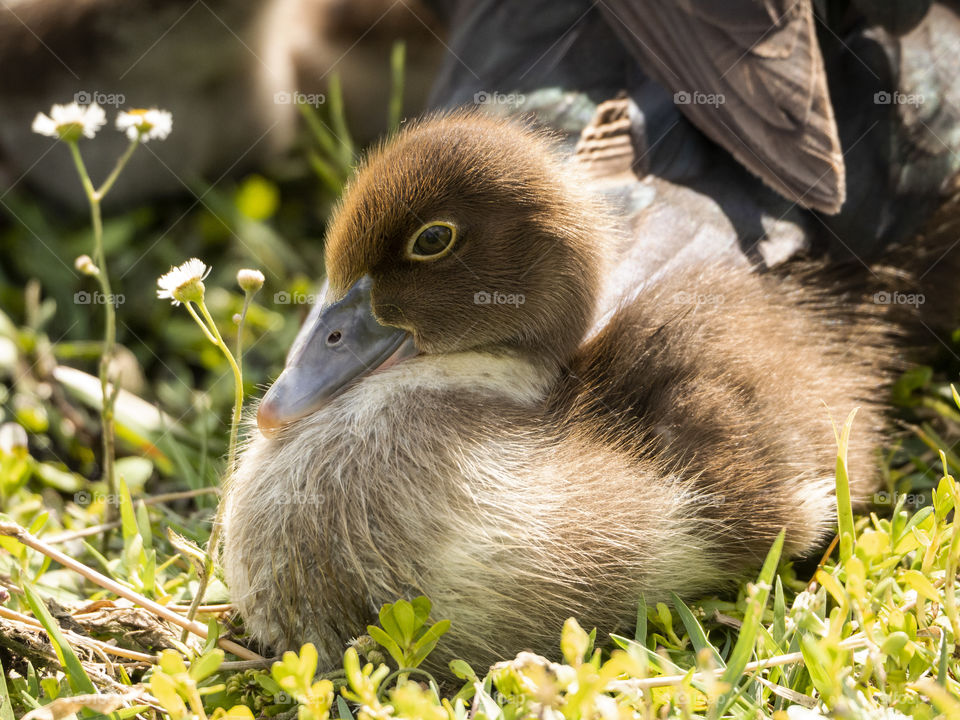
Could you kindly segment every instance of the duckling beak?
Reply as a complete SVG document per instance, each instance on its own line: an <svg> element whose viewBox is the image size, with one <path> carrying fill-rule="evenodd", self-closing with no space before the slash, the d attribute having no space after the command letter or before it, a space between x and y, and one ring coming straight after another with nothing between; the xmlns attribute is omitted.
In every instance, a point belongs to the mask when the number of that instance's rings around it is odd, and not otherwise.
<svg viewBox="0 0 960 720"><path fill-rule="evenodd" d="M365 275L352 286L340 301L326 306L316 306L301 329L288 355L285 369L266 393L259 407L257 419L261 432L268 437L274 436L286 425L318 410L346 389L351 382L378 369L416 354L416 348L409 333L403 329L381 325L374 316L371 303L371 278Z"/></svg>

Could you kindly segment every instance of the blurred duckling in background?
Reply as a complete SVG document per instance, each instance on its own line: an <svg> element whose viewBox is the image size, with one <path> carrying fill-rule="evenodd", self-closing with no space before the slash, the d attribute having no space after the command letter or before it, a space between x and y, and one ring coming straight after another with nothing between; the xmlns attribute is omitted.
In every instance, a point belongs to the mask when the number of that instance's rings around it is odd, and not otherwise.
<svg viewBox="0 0 960 720"><path fill-rule="evenodd" d="M603 633L631 628L641 593L650 602L722 589L759 563L782 528L788 555L806 555L821 545L833 528L836 446L831 422L860 407L848 455L856 498L868 496L876 481L873 451L880 438L894 327L871 299L754 271L746 264L694 256L666 272L613 295L604 288L644 237L629 234L617 212L598 203L595 186L540 132L504 119L455 112L415 123L369 156L350 183L329 227L326 250L327 297L305 324L283 371L259 406L258 426L225 493L223 563L231 594L253 639L277 651L313 641L327 667L337 664L347 640L362 633L383 603L424 594L432 600L435 617L452 619L452 630L431 658L437 668L456 655L479 667L524 649L550 652L565 618L572 615Z"/></svg>

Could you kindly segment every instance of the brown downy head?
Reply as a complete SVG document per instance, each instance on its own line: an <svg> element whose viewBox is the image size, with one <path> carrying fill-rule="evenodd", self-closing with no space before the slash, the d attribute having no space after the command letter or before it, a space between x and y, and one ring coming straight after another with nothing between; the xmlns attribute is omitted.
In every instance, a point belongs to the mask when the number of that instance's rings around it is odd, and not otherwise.
<svg viewBox="0 0 960 720"><path fill-rule="evenodd" d="M599 229L584 224L582 199L564 180L570 171L554 159L546 136L502 120L456 114L417 123L374 152L357 172L331 222L326 251L327 269L334 297L339 298L365 273L373 279L373 311L380 322L410 330L421 352L434 353L503 345L568 357L586 331L597 283L597 251L590 239ZM493 293L517 298L514 304L494 302Z"/></svg>
<svg viewBox="0 0 960 720"><path fill-rule="evenodd" d="M317 409L360 376L415 353L430 354L476 350L518 353L558 365L572 357L591 320L601 273L604 219L577 183L574 171L555 159L549 137L531 128L476 114L456 113L436 116L412 125L370 154L346 190L327 231L326 264L329 285L324 308L313 313L291 354L284 372L264 399L259 412L260 427L269 432Z"/></svg>

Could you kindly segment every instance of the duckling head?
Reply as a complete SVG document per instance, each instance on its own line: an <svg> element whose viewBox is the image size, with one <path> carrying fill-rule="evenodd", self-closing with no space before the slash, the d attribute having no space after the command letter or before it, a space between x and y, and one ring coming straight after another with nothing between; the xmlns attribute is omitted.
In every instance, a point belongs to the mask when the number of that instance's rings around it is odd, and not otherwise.
<svg viewBox="0 0 960 720"><path fill-rule="evenodd" d="M545 134L510 121L466 113L439 115L412 125L373 151L356 171L330 221L325 250L327 285L323 303L312 312L291 349L284 371L264 397L258 412L258 424L266 435L317 410L363 376L418 354L438 354L474 351L517 354L555 367L570 357L589 328L602 271L605 217L572 168L557 159L555 141Z"/></svg>

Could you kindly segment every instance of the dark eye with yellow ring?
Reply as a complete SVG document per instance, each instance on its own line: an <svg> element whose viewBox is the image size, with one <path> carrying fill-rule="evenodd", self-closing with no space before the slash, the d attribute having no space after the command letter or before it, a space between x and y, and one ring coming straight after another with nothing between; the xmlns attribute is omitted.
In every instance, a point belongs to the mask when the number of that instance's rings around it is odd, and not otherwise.
<svg viewBox="0 0 960 720"><path fill-rule="evenodd" d="M412 260L436 260L446 255L451 251L456 239L456 227L450 223L442 222L433 222L422 227L414 235L408 248L407 255Z"/></svg>

